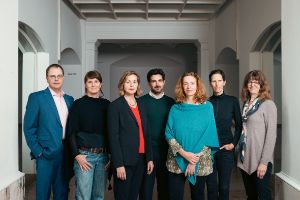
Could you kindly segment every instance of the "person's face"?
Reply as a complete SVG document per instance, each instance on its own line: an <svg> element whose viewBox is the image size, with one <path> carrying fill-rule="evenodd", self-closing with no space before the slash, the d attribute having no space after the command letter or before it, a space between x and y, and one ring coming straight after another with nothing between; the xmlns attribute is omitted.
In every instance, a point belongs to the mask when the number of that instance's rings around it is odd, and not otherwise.
<svg viewBox="0 0 300 200"><path fill-rule="evenodd" d="M258 81L253 79L251 79L248 81L247 88L248 86L248 90L251 96L254 95L258 96L259 94L260 89L260 85Z"/></svg>
<svg viewBox="0 0 300 200"><path fill-rule="evenodd" d="M56 67L51 67L49 70L46 78L50 88L53 90L58 91L56 90L61 90L62 88L63 83L64 79L64 77L63 73L61 69Z"/></svg>
<svg viewBox="0 0 300 200"><path fill-rule="evenodd" d="M194 97L195 94L197 90L197 82L195 77L191 76L185 76L183 79L183 88L184 92L187 97Z"/></svg>
<svg viewBox="0 0 300 200"><path fill-rule="evenodd" d="M165 82L165 79L164 81L162 75L158 74L154 75L153 74L150 78L149 84L151 92L153 92L155 94L161 94L163 91L164 86Z"/></svg>
<svg viewBox="0 0 300 200"><path fill-rule="evenodd" d="M221 74L213 74L211 77L211 79L210 84L214 94L219 95L223 93L224 87L226 83L226 81L224 81Z"/></svg>
<svg viewBox="0 0 300 200"><path fill-rule="evenodd" d="M102 86L100 82L97 78L92 78L94 79L87 79L86 83L85 84L86 89L87 91L87 95L89 96L98 95L100 92L101 86Z"/></svg>
<svg viewBox="0 0 300 200"><path fill-rule="evenodd" d="M138 87L138 83L137 76L133 74L128 76L127 76L125 80L124 87L124 91L126 95L134 95L136 92Z"/></svg>

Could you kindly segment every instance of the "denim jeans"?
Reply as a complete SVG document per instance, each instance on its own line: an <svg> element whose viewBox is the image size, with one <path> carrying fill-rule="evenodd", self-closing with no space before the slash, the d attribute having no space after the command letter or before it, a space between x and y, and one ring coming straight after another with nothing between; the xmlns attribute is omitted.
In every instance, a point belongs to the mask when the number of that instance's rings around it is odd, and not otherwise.
<svg viewBox="0 0 300 200"><path fill-rule="evenodd" d="M266 172L263 178L261 179L257 177L257 171L254 172L250 175L244 171L242 169L241 171L244 184L248 200L272 200L272 196L270 188L270 181L272 169L272 165L269 161Z"/></svg>
<svg viewBox="0 0 300 200"><path fill-rule="evenodd" d="M218 190L219 198L219 200L229 200L229 194L230 184L232 169L234 165L234 152L223 149L215 153L214 157L215 161L214 166L214 170L212 174L208 176L207 183L208 190ZM215 189L211 187L217 187L218 184L218 188L219 189ZM216 183L218 179L218 183L217 185Z"/></svg>
<svg viewBox="0 0 300 200"><path fill-rule="evenodd" d="M92 166L92 168L88 171L83 171L80 167L76 160L74 162L74 171L76 179L76 199L79 200L103 200L105 195L107 179L107 172L105 169L105 165L107 164L108 160L108 155L103 153L99 154L92 153L85 151L79 150L80 155L87 155L86 159Z"/></svg>

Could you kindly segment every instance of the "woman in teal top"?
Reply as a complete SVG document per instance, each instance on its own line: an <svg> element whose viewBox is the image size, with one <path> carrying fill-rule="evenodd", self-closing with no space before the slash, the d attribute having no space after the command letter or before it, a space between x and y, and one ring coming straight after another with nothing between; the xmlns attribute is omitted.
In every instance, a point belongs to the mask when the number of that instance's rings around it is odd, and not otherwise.
<svg viewBox="0 0 300 200"><path fill-rule="evenodd" d="M185 181L188 179L191 187L191 199L204 200L204 191L206 176L212 173L213 169L212 165L213 161L213 155L217 150L219 145L212 104L208 101L204 84L196 73L190 72L180 77L176 85L175 94L177 103L171 109L169 115L165 133L166 138L169 144L168 159L167 157L168 181L169 185L168 188L171 200L182 200L183 198ZM209 200L217 198L216 194L208 194Z"/></svg>

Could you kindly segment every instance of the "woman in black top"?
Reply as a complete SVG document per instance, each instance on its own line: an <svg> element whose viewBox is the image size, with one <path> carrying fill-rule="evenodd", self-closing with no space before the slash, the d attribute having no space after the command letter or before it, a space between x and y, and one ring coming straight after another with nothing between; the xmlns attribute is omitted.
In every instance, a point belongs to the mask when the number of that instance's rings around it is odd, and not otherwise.
<svg viewBox="0 0 300 200"><path fill-rule="evenodd" d="M149 175L152 171L153 167L151 143L148 124L147 123L147 117L146 108L142 101L137 101L136 96L141 96L140 81L140 77L135 71L128 71L123 74L118 85L120 97L118 98L110 104L108 113L109 135L110 148L112 157L114 184L114 195L116 200L136 200L138 196L142 181L143 176L146 170Z"/></svg>
<svg viewBox="0 0 300 200"><path fill-rule="evenodd" d="M210 84L213 91L213 95L208 99L213 105L215 118L217 129L220 146L220 150L215 155L215 168L214 173L210 175L208 179L207 184L208 189L218 191L220 200L228 200L229 198L230 179L231 173L234 163L234 148L237 144L239 140L241 134L242 126L242 122L239 103L238 98L224 94L224 87L226 83L225 74L222 70L218 69L210 72L209 78ZM233 123L234 120L234 137L231 130ZM216 187L217 175L218 177L218 189Z"/></svg>
<svg viewBox="0 0 300 200"><path fill-rule="evenodd" d="M102 94L101 85L102 87L102 79L101 74L97 71L89 71L85 76L84 80L86 95L78 99L74 102L69 114L68 133L69 131L69 140L71 147L74 160L74 171L76 179L76 199L95 199L99 200L104 198L107 176L107 168L109 164L108 153L107 112L109 101L100 97Z"/></svg>

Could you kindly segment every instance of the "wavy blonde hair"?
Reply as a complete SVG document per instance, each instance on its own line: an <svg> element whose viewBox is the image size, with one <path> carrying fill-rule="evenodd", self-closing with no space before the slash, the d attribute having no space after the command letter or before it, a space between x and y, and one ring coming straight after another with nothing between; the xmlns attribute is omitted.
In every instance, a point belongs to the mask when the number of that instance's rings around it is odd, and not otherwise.
<svg viewBox="0 0 300 200"><path fill-rule="evenodd" d="M138 97L142 95L142 91L140 85L140 77L137 72L133 71L126 71L126 73L125 71L119 81L118 85L119 93L120 96L124 96L125 92L124 89L124 85L127 77L131 75L135 75L137 78L138 85L137 90L135 94L136 97Z"/></svg>
<svg viewBox="0 0 300 200"><path fill-rule="evenodd" d="M178 80L175 89L175 98L177 103L183 103L186 99L186 95L183 88L183 81L184 77L189 76L195 77L197 86L196 92L194 96L194 99L195 103L204 103L207 99L207 95L205 86L203 82L200 78L197 73L193 72L186 72L188 73L184 73Z"/></svg>
<svg viewBox="0 0 300 200"><path fill-rule="evenodd" d="M248 86L248 82L252 80L257 80L260 86L259 95L258 95L260 99L264 100L269 99L271 99L270 88L265 76L262 71L258 70L255 70L248 72L245 77L241 94L241 98L244 102L251 98L250 91L249 93Z"/></svg>

